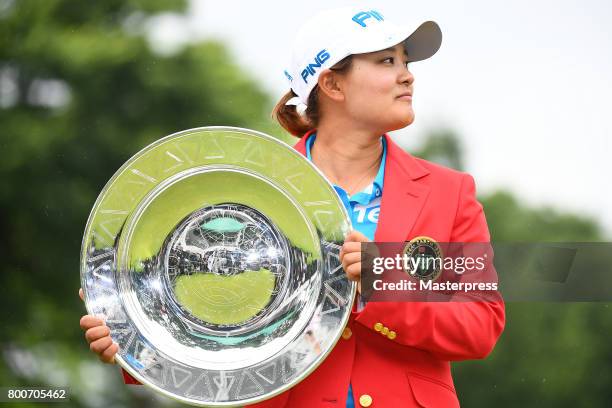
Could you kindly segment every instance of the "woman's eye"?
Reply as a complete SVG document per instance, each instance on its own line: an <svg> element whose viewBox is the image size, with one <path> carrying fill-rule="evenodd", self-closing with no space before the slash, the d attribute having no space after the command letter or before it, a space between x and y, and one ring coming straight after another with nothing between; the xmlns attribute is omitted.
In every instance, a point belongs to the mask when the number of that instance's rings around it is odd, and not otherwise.
<svg viewBox="0 0 612 408"><path fill-rule="evenodd" d="M382 60L383 63L387 63L394 64L394 57L387 57ZM409 61L403 61L403 65L407 68L409 67Z"/></svg>

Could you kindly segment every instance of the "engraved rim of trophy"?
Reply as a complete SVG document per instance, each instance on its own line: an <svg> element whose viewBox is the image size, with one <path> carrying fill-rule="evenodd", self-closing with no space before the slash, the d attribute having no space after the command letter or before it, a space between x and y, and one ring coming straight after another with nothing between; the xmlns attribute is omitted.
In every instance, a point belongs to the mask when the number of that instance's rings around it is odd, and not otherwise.
<svg viewBox="0 0 612 408"><path fill-rule="evenodd" d="M263 133L247 129L227 127L205 127L178 132L154 142L129 159L108 182L95 203L86 225L81 254L81 281L88 313L103 316L119 349L115 360L138 381L169 397L191 404L209 406L235 406L261 401L290 388L313 371L332 350L349 318L357 286L347 280L338 257L342 239L350 229L350 217L333 187L313 164L285 143Z"/></svg>

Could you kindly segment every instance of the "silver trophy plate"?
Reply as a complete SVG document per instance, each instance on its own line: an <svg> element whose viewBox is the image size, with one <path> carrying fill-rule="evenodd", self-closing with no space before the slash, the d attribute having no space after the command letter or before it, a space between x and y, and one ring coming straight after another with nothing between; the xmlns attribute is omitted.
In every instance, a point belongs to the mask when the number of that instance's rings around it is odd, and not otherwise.
<svg viewBox="0 0 612 408"><path fill-rule="evenodd" d="M239 406L265 400L292 387L314 370L332 350L349 318L356 288L347 280L338 257L341 244L351 226L347 212L329 181L304 157L286 144L266 134L246 129L225 127L204 127L180 132L161 139L136 154L118 170L100 193L87 222L81 251L81 280L88 312L103 317L120 349L116 359L125 370L142 383L163 394L186 403L203 406Z"/></svg>

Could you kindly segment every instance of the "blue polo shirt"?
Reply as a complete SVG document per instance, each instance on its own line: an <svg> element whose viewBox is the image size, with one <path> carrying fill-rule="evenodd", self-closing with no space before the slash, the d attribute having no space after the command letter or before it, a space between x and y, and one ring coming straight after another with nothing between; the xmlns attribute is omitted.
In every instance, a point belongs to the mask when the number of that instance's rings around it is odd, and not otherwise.
<svg viewBox="0 0 612 408"><path fill-rule="evenodd" d="M341 199L350 217L354 229L362 233L371 240L374 240L374 236L377 226L381 203L386 157L386 141L384 137L381 137L381 142L383 146L382 158L378 172L372 184L350 197L344 189L335 185L333 186ZM309 136L306 142L306 152L308 160L312 161L311 150L316 138L316 132ZM349 386L346 408L355 408L354 400L351 383Z"/></svg>
<svg viewBox="0 0 612 408"><path fill-rule="evenodd" d="M333 186L341 199L350 217L354 229L362 233L371 240L373 240L377 225L382 194L386 157L386 141L384 137L381 137L381 142L383 146L382 158L378 172L372 184L349 197L348 193L342 188L335 185ZM316 133L311 134L306 142L306 152L308 160L312 161L311 150L316 138Z"/></svg>

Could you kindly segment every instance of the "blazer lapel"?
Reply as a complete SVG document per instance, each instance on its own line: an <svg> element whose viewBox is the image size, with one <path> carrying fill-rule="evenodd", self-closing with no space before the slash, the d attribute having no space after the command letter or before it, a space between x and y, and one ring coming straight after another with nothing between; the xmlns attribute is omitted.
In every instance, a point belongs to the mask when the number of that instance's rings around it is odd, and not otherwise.
<svg viewBox="0 0 612 408"><path fill-rule="evenodd" d="M429 171L419 164L415 158L401 149L389 136L385 134L387 142L387 157L381 205L375 237L375 242L404 242L414 226L428 196L431 188L427 185L415 181L427 175Z"/></svg>
<svg viewBox="0 0 612 408"><path fill-rule="evenodd" d="M375 242L404 242L415 224L430 191L430 186L415 182L430 173L415 158L401 149L386 133L387 153L382 198L377 229L375 235ZM306 148L305 143L307 138L314 130L306 134L294 145L294 149L306 156Z"/></svg>

